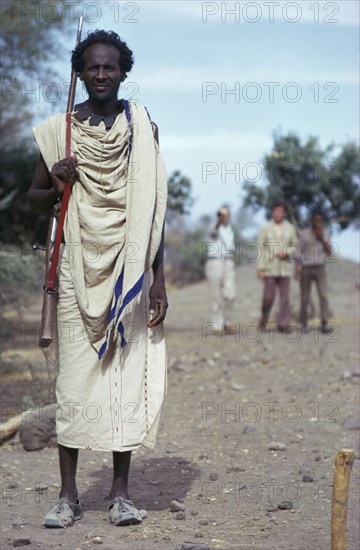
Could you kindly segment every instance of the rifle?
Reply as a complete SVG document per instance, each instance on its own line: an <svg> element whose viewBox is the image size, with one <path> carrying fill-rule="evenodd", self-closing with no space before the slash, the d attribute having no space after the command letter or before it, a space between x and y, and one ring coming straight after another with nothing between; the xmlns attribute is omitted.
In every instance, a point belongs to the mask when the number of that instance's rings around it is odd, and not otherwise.
<svg viewBox="0 0 360 550"><path fill-rule="evenodd" d="M46 348L52 343L53 339L58 291L56 281L56 274L63 232L63 226L64 222L71 190L70 184L66 184L61 203L60 212L58 212L55 205L51 210L49 226L46 245L46 248L36 245L32 246L34 250L41 249L46 251L45 266L45 280L42 311L39 340L39 346ZM71 114L73 110L75 97L77 74L73 69L71 78L66 113L66 157L71 156ZM79 17L75 47L80 43L81 36L83 17Z"/></svg>

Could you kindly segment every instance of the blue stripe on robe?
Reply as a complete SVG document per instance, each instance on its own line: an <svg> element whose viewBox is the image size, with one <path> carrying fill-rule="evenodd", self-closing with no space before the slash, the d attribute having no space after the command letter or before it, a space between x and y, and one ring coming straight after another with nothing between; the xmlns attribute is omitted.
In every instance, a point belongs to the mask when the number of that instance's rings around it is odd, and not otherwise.
<svg viewBox="0 0 360 550"><path fill-rule="evenodd" d="M121 320L118 326L118 332L120 333L121 339L121 347L123 348L127 343L125 339L124 334L125 331L123 323L122 324Z"/></svg>
<svg viewBox="0 0 360 550"><path fill-rule="evenodd" d="M125 308L137 295L141 290L143 282L144 276L144 272L139 279L127 293L120 308L117 316L116 323L118 323L121 314ZM105 339L98 353L99 360L103 357L103 356L107 347L108 339L109 335L107 330ZM121 347L124 347L127 343L124 337L124 327L122 322L120 321L117 328L121 336ZM121 294L122 287L124 270L123 270L117 281L115 288L115 296L119 280L121 279L121 287L120 292ZM115 313L114 306L110 312L111 320L112 320ZM117 300L120 294L119 294L116 299ZM120 288L120 283L118 288ZM109 320L110 323L110 317Z"/></svg>
<svg viewBox="0 0 360 550"><path fill-rule="evenodd" d="M114 318L117 307L118 300L122 292L123 281L124 277L124 266L122 270L122 271L116 282L114 294L115 294L114 306L112 308L109 315L108 322L110 323L113 319Z"/></svg>

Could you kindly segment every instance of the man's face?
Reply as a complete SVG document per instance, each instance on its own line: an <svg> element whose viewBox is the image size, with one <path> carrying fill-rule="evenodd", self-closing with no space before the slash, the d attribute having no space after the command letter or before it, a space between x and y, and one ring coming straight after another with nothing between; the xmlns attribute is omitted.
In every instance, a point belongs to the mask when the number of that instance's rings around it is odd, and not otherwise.
<svg viewBox="0 0 360 550"><path fill-rule="evenodd" d="M321 215L315 214L312 219L312 223L313 227L321 227L323 223L323 217Z"/></svg>
<svg viewBox="0 0 360 550"><path fill-rule="evenodd" d="M275 223L280 223L284 220L285 216L285 210L283 206L275 206L272 210L272 217Z"/></svg>
<svg viewBox="0 0 360 550"><path fill-rule="evenodd" d="M226 225L229 223L230 219L230 212L226 207L225 209L224 207L219 210L219 218L221 222L222 223Z"/></svg>
<svg viewBox="0 0 360 550"><path fill-rule="evenodd" d="M119 87L124 78L119 65L120 54L116 47L111 45L97 44L93 44L86 49L83 54L84 62L84 69L80 74L80 78L84 83L90 99L97 102L103 103L117 97Z"/></svg>

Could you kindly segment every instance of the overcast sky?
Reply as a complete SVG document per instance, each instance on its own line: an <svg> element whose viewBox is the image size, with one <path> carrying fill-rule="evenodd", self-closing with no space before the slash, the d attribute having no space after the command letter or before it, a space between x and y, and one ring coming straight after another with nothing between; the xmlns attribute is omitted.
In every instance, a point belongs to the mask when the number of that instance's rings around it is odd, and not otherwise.
<svg viewBox="0 0 360 550"><path fill-rule="evenodd" d="M359 141L358 81L359 21L359 4L355 1L259 1L217 2L152 0L131 2L88 2L73 6L74 19L69 9L67 16L76 33L76 17L82 14L85 18L83 36L90 30L98 29L115 30L134 52L135 64L120 95L144 104L160 128L160 142L169 173L178 168L192 180L196 201L192 210L192 219L204 213L213 213L222 202L230 203L235 210L241 205L243 177L263 181L262 158L271 149L273 130L296 131L304 141L310 136L318 136L323 146L333 142L341 145L349 140ZM343 255L359 260L359 234L353 231L333 235ZM68 81L69 67L59 62L60 71ZM55 111L63 109L62 101L57 103ZM79 89L77 100L83 99Z"/></svg>

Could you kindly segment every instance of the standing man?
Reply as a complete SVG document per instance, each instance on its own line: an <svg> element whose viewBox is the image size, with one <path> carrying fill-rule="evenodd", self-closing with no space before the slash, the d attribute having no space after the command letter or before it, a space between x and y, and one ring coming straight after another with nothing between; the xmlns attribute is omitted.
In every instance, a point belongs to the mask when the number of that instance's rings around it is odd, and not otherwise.
<svg viewBox="0 0 360 550"><path fill-rule="evenodd" d="M231 324L231 317L236 295L235 272L235 245L234 232L230 224L230 211L228 206L222 206L217 213L217 221L213 232L211 236L213 240L207 248L207 260L205 266L205 274L208 282L211 299L212 322L214 323L215 332L221 333L224 329L228 331L234 331L234 324Z"/></svg>
<svg viewBox="0 0 360 550"><path fill-rule="evenodd" d="M262 331L266 326L275 297L277 286L279 290L280 306L277 322L279 331L287 331L290 321L290 302L289 298L291 274L291 261L297 256L298 248L298 241L295 227L285 220L286 213L285 204L281 199L272 204L272 220L263 227L258 238L258 242L260 253L260 257L258 267L258 278L264 282L264 288L262 306L262 316L258 326Z"/></svg>
<svg viewBox="0 0 360 550"><path fill-rule="evenodd" d="M59 342L59 373L56 388L58 406L57 427L61 481L59 500L44 518L45 527L67 527L82 516L75 479L79 449L113 451L113 481L110 493L109 518L113 525L125 525L142 522L142 517L129 498L128 479L132 450L142 445L154 448L166 381L165 347L162 323L166 314L167 300L164 282L163 261L164 240L163 229L167 194L166 173L157 142L157 127L152 124L144 107L117 98L118 90L133 65L132 52L115 32L95 31L79 44L72 53L72 66L83 82L89 97L85 102L75 106L71 121L71 157L65 159L65 114L53 116L35 128L34 133L41 155L28 196L31 209L45 213L61 198L66 182L72 186L64 228L64 237L58 271L59 297L57 311Z"/></svg>
<svg viewBox="0 0 360 550"><path fill-rule="evenodd" d="M297 261L296 278L300 278L301 292L301 311L300 318L303 329L303 333L307 334L311 331L308 326L308 311L310 300L312 282L314 281L316 285L320 304L321 326L321 332L326 335L333 330L328 326L329 310L327 295L326 270L325 265L327 258L332 252L331 246L329 240L328 232L323 227L323 216L319 213L315 212L312 216L311 221L311 227L304 229L300 232L300 239L301 257Z"/></svg>

